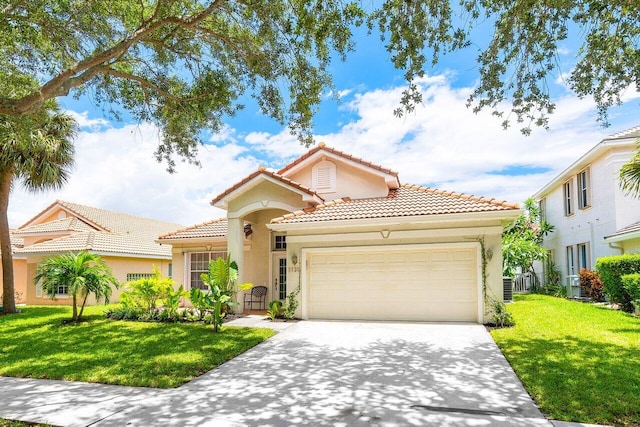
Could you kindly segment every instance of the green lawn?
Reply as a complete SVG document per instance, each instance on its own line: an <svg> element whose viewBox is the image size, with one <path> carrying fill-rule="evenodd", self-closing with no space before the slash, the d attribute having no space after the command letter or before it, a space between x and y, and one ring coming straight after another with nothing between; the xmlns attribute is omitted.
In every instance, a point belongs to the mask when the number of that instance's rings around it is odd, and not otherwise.
<svg viewBox="0 0 640 427"><path fill-rule="evenodd" d="M167 388L176 387L206 372L263 341L274 334L273 330L224 326L219 334L214 334L212 325L131 322L107 320L104 316L105 306L85 308L86 321L79 324L62 324L62 320L71 318L71 307L23 307L20 315L0 316L0 376L58 379L136 386Z"/></svg>
<svg viewBox="0 0 640 427"><path fill-rule="evenodd" d="M508 307L516 322L516 327L492 330L492 335L530 394L534 397L543 413L553 419L591 423L626 425L637 425L640 421L640 320L627 314L583 303L539 295L516 295L515 302Z"/></svg>

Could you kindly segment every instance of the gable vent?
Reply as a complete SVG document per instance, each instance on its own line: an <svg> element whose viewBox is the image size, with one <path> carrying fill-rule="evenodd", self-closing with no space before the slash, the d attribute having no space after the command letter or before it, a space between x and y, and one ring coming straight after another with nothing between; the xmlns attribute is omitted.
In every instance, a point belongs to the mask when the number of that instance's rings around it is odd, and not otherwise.
<svg viewBox="0 0 640 427"><path fill-rule="evenodd" d="M336 165L329 161L322 161L315 165L312 170L313 182L312 186L315 191L328 193L331 192L335 192L336 182Z"/></svg>

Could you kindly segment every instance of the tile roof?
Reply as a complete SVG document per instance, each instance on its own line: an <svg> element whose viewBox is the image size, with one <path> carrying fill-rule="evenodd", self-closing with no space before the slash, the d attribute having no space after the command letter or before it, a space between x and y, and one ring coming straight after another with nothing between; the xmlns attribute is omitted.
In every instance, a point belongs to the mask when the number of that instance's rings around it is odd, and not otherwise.
<svg viewBox="0 0 640 427"><path fill-rule="evenodd" d="M618 230L614 233L608 236L605 236L605 239L609 239L614 237L618 237L637 232L640 232L640 222L637 222L632 224Z"/></svg>
<svg viewBox="0 0 640 427"><path fill-rule="evenodd" d="M10 240L13 253L15 250L24 246L24 239L20 236L16 235L16 230L12 229L10 229Z"/></svg>
<svg viewBox="0 0 640 427"><path fill-rule="evenodd" d="M376 218L383 218L447 214L470 213L513 210L519 209L519 205L482 197L405 184L396 190L391 190L387 197L353 200L346 198L330 202L308 209L292 213L272 219L271 223L299 223Z"/></svg>
<svg viewBox="0 0 640 427"><path fill-rule="evenodd" d="M258 170L254 172L236 184L226 190L211 201L211 205L214 205L236 190L255 178L260 175L266 175L292 187L323 200L315 191L304 185L283 176L277 173L266 170L262 165Z"/></svg>
<svg viewBox="0 0 640 427"><path fill-rule="evenodd" d="M224 237L227 235L228 229L228 222L226 218L222 218L209 221L203 223L180 229L160 236L157 240L170 239L206 238Z"/></svg>
<svg viewBox="0 0 640 427"><path fill-rule="evenodd" d="M73 231L94 231L97 229L75 217L67 217L65 218L25 227L15 230L15 234L44 233L50 232Z"/></svg>
<svg viewBox="0 0 640 427"><path fill-rule="evenodd" d="M24 247L15 247L14 254L33 254L37 253L48 254L84 250L91 250L95 252L118 255L133 255L147 257L171 258L171 246L157 244L155 240L158 236L181 227L180 224L153 219L58 200L36 216L22 227L14 231L16 235L25 235L30 234L69 231L70 235L40 242ZM30 225L43 215L58 206L69 213L68 217L43 223Z"/></svg>
<svg viewBox="0 0 640 427"><path fill-rule="evenodd" d="M57 203L72 212L82 217L112 233L126 235L124 234L135 235L154 240L158 236L181 227L183 225L175 223L137 216L119 212L91 207L74 203L58 200Z"/></svg>
<svg viewBox="0 0 640 427"><path fill-rule="evenodd" d="M630 138L640 138L640 126L637 126L608 136L607 137L603 139L606 140L625 139Z"/></svg>
<svg viewBox="0 0 640 427"><path fill-rule="evenodd" d="M165 234L159 237L158 240L190 239L197 238L215 238L226 237L228 233L228 222L226 218L221 218L181 229ZM245 236L249 236L252 232L251 224L245 223L244 228Z"/></svg>
<svg viewBox="0 0 640 427"><path fill-rule="evenodd" d="M327 146L322 142L315 147L278 171L277 174L283 174L287 171L313 155L319 151L326 151L346 159L380 171L386 173L393 175L397 177L398 173L392 170L351 155Z"/></svg>
<svg viewBox="0 0 640 427"><path fill-rule="evenodd" d="M171 259L171 247L166 245L161 245L157 244L152 240L142 239L134 235L116 235L112 233L100 231L93 231L89 232L82 232L59 238L38 243L14 250L16 254L28 254L32 253L47 254L85 250L100 253L119 255L123 254L128 255L157 257Z"/></svg>

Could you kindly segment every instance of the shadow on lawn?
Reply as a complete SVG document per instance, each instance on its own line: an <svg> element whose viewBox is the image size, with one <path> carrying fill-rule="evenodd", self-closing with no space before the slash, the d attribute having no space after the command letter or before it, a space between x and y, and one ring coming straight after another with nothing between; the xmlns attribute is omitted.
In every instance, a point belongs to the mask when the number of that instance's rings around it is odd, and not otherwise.
<svg viewBox="0 0 640 427"><path fill-rule="evenodd" d="M640 343L636 346L597 343L569 336L559 340L520 337L516 338L500 339L505 355L544 413L554 419L595 423L614 423L628 425L640 422ZM611 331L638 333L637 328L620 329Z"/></svg>

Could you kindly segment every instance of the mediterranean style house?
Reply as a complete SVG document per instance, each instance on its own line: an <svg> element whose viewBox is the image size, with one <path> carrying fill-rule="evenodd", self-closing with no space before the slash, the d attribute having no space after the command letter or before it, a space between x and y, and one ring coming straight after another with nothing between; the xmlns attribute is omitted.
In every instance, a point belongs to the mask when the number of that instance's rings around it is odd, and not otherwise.
<svg viewBox="0 0 640 427"><path fill-rule="evenodd" d="M576 278L581 268L592 269L598 257L633 252L640 252L640 199L627 195L620 189L618 177L620 168L633 157L640 135L640 126L606 137L532 196L539 202L543 217L555 227L555 231L545 238L544 247L550 251L551 259L561 272L565 284L571 288L573 296L580 296Z"/></svg>
<svg viewBox="0 0 640 427"><path fill-rule="evenodd" d="M322 143L276 172L260 168L213 199L211 204L227 211L226 217L175 231L158 237L157 242L172 246L173 279L184 284L186 289L204 286L199 278L211 260L228 255L239 264L240 283L247 282L268 287L267 300L283 299L296 288L300 289L298 314L300 318L484 322L488 319L486 301L490 298L503 300L501 237L503 225L522 213L517 205L491 199L401 183L397 172L328 147ZM239 294L240 312L243 299Z"/></svg>
<svg viewBox="0 0 640 427"><path fill-rule="evenodd" d="M135 216L58 200L53 203L17 229L11 230L14 262L14 282L17 295L16 303L55 305L71 305L71 298L64 287L60 287L58 296L53 300L42 294L42 289L33 283L38 262L49 256L84 250L101 255L113 271L115 277L121 282L151 275L154 266L158 267L164 275L171 275L171 248L154 242L158 235L180 227L179 224ZM115 290L110 301L118 301L119 290ZM90 298L88 304L97 303Z"/></svg>

